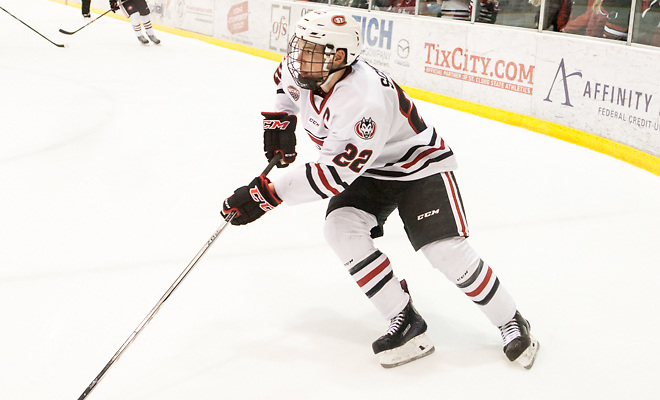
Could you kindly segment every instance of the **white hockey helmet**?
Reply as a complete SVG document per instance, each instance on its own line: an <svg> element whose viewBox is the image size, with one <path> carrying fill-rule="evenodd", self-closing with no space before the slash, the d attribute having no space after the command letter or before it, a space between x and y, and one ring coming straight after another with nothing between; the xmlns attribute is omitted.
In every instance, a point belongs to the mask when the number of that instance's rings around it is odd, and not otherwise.
<svg viewBox="0 0 660 400"><path fill-rule="evenodd" d="M360 55L362 42L360 32L361 28L354 18L338 11L314 10L304 15L297 23L294 34L290 41L287 55L288 67L297 83L303 88L312 89L319 86L327 77L331 73L335 71L331 69L332 61L337 50L342 49L346 51L346 64L339 69L352 65ZM301 49L301 39L305 43L311 43L321 46L324 58L323 69L327 73L323 79L300 78L298 56Z"/></svg>

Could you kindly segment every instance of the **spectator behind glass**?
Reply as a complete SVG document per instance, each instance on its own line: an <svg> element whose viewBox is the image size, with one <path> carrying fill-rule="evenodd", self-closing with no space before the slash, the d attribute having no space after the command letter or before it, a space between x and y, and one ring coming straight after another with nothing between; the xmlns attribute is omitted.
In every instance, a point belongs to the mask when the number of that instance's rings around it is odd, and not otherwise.
<svg viewBox="0 0 660 400"><path fill-rule="evenodd" d="M415 14L416 0L396 0L395 5L393 12L405 14ZM428 11L426 7L426 2L421 2L419 13L422 15L426 14Z"/></svg>
<svg viewBox="0 0 660 400"><path fill-rule="evenodd" d="M583 35L595 37L602 37L619 40L627 40L631 4L631 0L589 0L584 13L576 17L579 10L584 9L584 0L576 0L573 4L571 19L563 28L563 32Z"/></svg>
<svg viewBox="0 0 660 400"><path fill-rule="evenodd" d="M640 13L636 16L635 25L635 31L633 37L633 41L637 43L660 47L660 0L643 0L639 9Z"/></svg>
<svg viewBox="0 0 660 400"><path fill-rule="evenodd" d="M499 0L481 0L477 11L476 22L495 24L499 10ZM471 5L474 3L471 1Z"/></svg>
<svg viewBox="0 0 660 400"><path fill-rule="evenodd" d="M373 5L374 10L391 12L414 15L415 13L416 0L374 0ZM425 1L420 4L420 15L428 15L427 5Z"/></svg>
<svg viewBox="0 0 660 400"><path fill-rule="evenodd" d="M365 9L368 8L369 4L368 5L368 0L332 0L330 4L343 6L357 8L361 8ZM307 0L310 1L321 3L328 3L328 0Z"/></svg>
<svg viewBox="0 0 660 400"><path fill-rule="evenodd" d="M396 1L397 0L372 0L373 3L372 7L374 10L383 11L392 11L393 8Z"/></svg>
<svg viewBox="0 0 660 400"><path fill-rule="evenodd" d="M561 31L569 20L571 12L572 4L572 0L546 0L545 6L544 21L542 28L544 30L548 30L552 27L552 31ZM539 25L541 0L529 0L529 3L536 7L540 7L536 15L535 20L537 29Z"/></svg>
<svg viewBox="0 0 660 400"><path fill-rule="evenodd" d="M436 0L436 2L431 2L425 3L426 8L424 11L420 10L420 15L433 15L439 17L448 18L456 20L471 21L471 13L474 0ZM479 0L476 19L476 22L489 23L495 23L499 9L499 4L498 0Z"/></svg>
<svg viewBox="0 0 660 400"><path fill-rule="evenodd" d="M423 5L424 8L425 6L425 12L420 11L419 15L427 15L432 16L441 17L441 12L443 0L430 0Z"/></svg>

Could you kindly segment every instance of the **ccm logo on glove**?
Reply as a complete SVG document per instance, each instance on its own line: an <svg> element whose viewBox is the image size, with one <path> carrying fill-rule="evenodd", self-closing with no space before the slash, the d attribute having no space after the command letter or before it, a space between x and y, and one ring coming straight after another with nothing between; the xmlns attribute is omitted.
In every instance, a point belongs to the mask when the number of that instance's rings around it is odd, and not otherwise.
<svg viewBox="0 0 660 400"><path fill-rule="evenodd" d="M236 213L231 222L232 225L244 225L254 221L262 216L268 211L273 209L283 201L269 188L270 180L263 174L256 178L246 186L242 186L235 190L233 195L224 200L222 214L225 218L234 211Z"/></svg>
<svg viewBox="0 0 660 400"><path fill-rule="evenodd" d="M269 163L277 153L281 155L281 160L276 164L278 168L286 167L295 161L297 154L295 150L296 144L295 132L297 121L297 116L281 112L261 112L264 118L263 122L264 136L264 152Z"/></svg>
<svg viewBox="0 0 660 400"><path fill-rule="evenodd" d="M281 130L285 130L289 125L291 121L270 120L264 120L263 123L263 129Z"/></svg>
<svg viewBox="0 0 660 400"><path fill-rule="evenodd" d="M272 210L277 204L274 206L269 203L263 196L259 190L258 188L254 187L249 190L251 196L256 203L258 203L260 208L265 212Z"/></svg>

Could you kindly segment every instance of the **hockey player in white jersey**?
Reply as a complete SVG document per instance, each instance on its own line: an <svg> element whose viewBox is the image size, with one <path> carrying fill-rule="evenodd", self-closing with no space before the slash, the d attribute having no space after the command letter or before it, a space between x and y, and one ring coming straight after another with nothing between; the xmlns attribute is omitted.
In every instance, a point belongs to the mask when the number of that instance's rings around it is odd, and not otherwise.
<svg viewBox="0 0 660 400"><path fill-rule="evenodd" d="M427 324L414 307L405 281L397 278L388 257L375 247L373 239L382 235L386 218L397 208L413 248L422 251L426 258L472 300L501 332L506 356L527 368L532 367L539 344L530 334L530 325L520 314L512 297L504 288L491 267L467 243L468 227L458 187L452 171L457 167L453 152L434 128L420 117L412 100L390 77L359 59L361 42L359 25L340 11L313 11L305 15L297 25L286 55L275 74L277 89L275 112L264 112L264 150L270 162L276 155L281 157L280 166L285 167L296 160L295 131L299 115L303 130L321 151L316 162L308 162L271 181L263 174L236 191L223 202L223 215L236 214L231 223L239 226L254 221L283 202L290 205L330 198L324 228L326 240L364 293L390 324L385 334L373 343L372 347L383 367L394 367L431 354L435 348L426 334Z"/></svg>
<svg viewBox="0 0 660 400"><path fill-rule="evenodd" d="M157 46L161 41L156 36L150 18L150 10L146 0L109 0L110 7L113 12L115 12L121 9L125 15L129 18L135 34L140 43L144 45L148 44L150 39ZM143 27L149 39L149 40L142 35L142 29Z"/></svg>

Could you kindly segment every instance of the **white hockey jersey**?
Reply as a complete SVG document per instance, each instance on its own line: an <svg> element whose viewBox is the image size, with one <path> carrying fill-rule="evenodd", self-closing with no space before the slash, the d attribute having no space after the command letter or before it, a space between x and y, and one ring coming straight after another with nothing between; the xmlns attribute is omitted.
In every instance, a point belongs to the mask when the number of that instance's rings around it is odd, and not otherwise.
<svg viewBox="0 0 660 400"><path fill-rule="evenodd" d="M385 180L415 180L441 172L452 170L457 167L453 153L434 128L423 121L411 99L386 75L360 59L346 70L341 80L323 97L296 85L288 69L285 58L274 74L277 90L275 111L298 115L298 133L303 129L320 150L319 160L296 167L282 176L272 179L276 193L286 204L293 205L331 197L340 193L359 176Z"/></svg>

